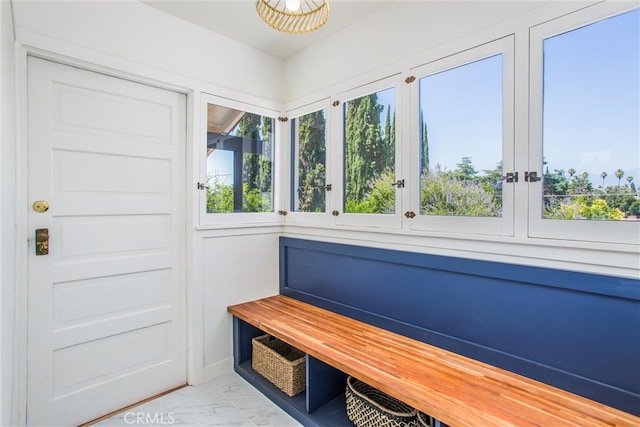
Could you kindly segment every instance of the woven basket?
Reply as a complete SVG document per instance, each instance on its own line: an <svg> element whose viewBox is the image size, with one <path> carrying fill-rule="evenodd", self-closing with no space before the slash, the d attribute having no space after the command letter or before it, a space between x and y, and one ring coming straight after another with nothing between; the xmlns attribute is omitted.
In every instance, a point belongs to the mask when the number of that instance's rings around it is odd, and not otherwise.
<svg viewBox="0 0 640 427"><path fill-rule="evenodd" d="M346 409L349 420L357 427L420 427L417 417L417 411L410 406L386 394L363 382L352 377L347 377L346 400Z"/></svg>
<svg viewBox="0 0 640 427"><path fill-rule="evenodd" d="M434 422L433 418L426 414L420 411L418 411L417 416L418 425L422 427L434 427Z"/></svg>
<svg viewBox="0 0 640 427"><path fill-rule="evenodd" d="M289 396L294 396L306 389L306 360L305 353L286 343L269 335L264 335L252 339L252 368L257 372L268 380Z"/></svg>

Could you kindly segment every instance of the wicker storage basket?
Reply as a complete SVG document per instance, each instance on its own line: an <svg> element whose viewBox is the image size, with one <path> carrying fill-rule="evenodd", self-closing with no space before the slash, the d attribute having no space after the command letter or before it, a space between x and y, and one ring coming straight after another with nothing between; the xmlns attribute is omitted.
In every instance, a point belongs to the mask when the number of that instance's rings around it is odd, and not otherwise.
<svg viewBox="0 0 640 427"><path fill-rule="evenodd" d="M252 368L257 372L268 380L289 396L294 396L306 389L306 360L305 353L280 340L268 335L264 335L252 339Z"/></svg>
<svg viewBox="0 0 640 427"><path fill-rule="evenodd" d="M426 414L420 411L418 411L417 415L418 425L422 427L434 427L434 422L433 418Z"/></svg>
<svg viewBox="0 0 640 427"><path fill-rule="evenodd" d="M346 409L349 420L357 427L420 427L417 417L417 411L410 406L388 395L361 381L350 376L347 378L346 399Z"/></svg>

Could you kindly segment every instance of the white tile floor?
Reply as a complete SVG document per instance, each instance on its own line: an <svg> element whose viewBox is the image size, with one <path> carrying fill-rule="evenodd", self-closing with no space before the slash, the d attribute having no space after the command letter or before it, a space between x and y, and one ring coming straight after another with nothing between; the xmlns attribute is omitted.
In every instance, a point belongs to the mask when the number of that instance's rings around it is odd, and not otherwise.
<svg viewBox="0 0 640 427"><path fill-rule="evenodd" d="M108 427L115 426L169 426L174 425L200 427L209 426L254 426L287 427L299 426L301 425L233 371L197 386L189 386L102 421L95 425Z"/></svg>

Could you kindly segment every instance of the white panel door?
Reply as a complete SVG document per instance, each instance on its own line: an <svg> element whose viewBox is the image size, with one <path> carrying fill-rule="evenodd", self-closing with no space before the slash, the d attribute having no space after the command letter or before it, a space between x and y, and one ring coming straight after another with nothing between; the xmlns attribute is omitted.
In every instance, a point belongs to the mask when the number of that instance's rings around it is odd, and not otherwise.
<svg viewBox="0 0 640 427"><path fill-rule="evenodd" d="M186 97L181 94L36 58L28 58L28 193L29 197L28 316L28 377L27 424L32 425L77 425L182 384L186 383L186 349L184 255ZM36 255L35 229L49 229L48 255ZM38 212L30 205L38 200L49 202L50 208L45 212Z"/></svg>

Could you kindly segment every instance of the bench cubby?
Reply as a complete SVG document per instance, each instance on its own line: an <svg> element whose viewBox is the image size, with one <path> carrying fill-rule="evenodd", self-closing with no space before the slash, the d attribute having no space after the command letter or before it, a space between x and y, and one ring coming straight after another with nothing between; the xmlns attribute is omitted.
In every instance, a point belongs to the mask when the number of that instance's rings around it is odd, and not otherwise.
<svg viewBox="0 0 640 427"><path fill-rule="evenodd" d="M280 390L270 382L252 369L251 363L252 351L252 339L265 333L259 329L238 318L234 317L233 321L234 351L234 369L242 377L302 424L306 426L347 426L351 425L346 416L344 395L346 383L346 374L307 354L306 358L307 376L307 389L296 396L290 397Z"/></svg>

